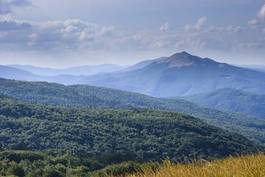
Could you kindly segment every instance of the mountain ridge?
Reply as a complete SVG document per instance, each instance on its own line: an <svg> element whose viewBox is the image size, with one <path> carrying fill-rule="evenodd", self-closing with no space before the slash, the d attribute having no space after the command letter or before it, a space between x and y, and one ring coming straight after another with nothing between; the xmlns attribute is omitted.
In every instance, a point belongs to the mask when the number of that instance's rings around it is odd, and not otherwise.
<svg viewBox="0 0 265 177"><path fill-rule="evenodd" d="M12 79L32 81L43 81L54 82L69 85L82 84L98 86L117 89L127 91L136 92L157 97L168 97L185 96L197 94L205 92L209 92L224 88L229 88L241 90L258 94L264 93L265 87L265 73L235 66L224 63L220 63L208 58L201 58L182 51L181 53L176 53L168 57L163 57L156 59L143 61L132 66L114 72L97 74L86 76L64 75L50 76L32 75L27 78L13 72L11 72L8 76L0 72L0 77L8 79Z"/></svg>
<svg viewBox="0 0 265 177"><path fill-rule="evenodd" d="M60 84L43 82L27 82L3 79L0 79L0 94L35 104L40 104L58 106L84 108L101 108L124 109L132 109L137 108L176 112L197 117L213 125L223 128L232 132L239 132L245 136L261 144L265 144L265 133L263 133L265 129L265 120L234 113L228 113L212 109L201 107L188 101L181 99L176 99L156 98L141 94L106 88L85 85L65 86Z"/></svg>
<svg viewBox="0 0 265 177"><path fill-rule="evenodd" d="M229 88L240 89L256 93L262 93L265 88L265 73L260 72L238 67L224 63L220 63L208 58L202 58L191 55L185 52L177 53L169 57L165 57L153 60L150 60L142 67L119 73L115 73L106 75L87 77L84 83L86 84L107 87L130 91L137 92L149 95L160 97L182 96L211 91L223 88Z"/></svg>
<svg viewBox="0 0 265 177"><path fill-rule="evenodd" d="M259 95L244 91L229 88L226 88L222 89L207 93L203 93L186 97L183 98L187 100L195 103L199 105L214 109L218 109L218 110L234 112L243 113L248 115L255 116L261 118L265 118L265 95Z"/></svg>
<svg viewBox="0 0 265 177"><path fill-rule="evenodd" d="M111 109L80 109L56 107L24 103L8 99L0 99L0 130L4 132L1 136L2 138L2 144L6 149L15 150L30 150L57 153L63 153L70 151L79 156L86 155L97 155L101 156L111 154L118 157L124 156L124 161L132 159L142 162L153 160L157 161L169 158L175 161L179 161L183 162L198 159L212 159L225 157L231 155L254 153L263 148L254 144L246 138L236 133L231 133L210 125L196 118L178 113L164 112L153 110L147 110L135 109L131 110Z"/></svg>
<svg viewBox="0 0 265 177"><path fill-rule="evenodd" d="M44 67L40 67L29 65L6 65L8 66L30 72L37 75L45 76L49 76L68 75L79 76L92 75L96 74L103 73L115 72L120 70L124 67L118 65L112 64L102 64L100 65L90 65L76 66L65 68L60 69L54 68Z"/></svg>

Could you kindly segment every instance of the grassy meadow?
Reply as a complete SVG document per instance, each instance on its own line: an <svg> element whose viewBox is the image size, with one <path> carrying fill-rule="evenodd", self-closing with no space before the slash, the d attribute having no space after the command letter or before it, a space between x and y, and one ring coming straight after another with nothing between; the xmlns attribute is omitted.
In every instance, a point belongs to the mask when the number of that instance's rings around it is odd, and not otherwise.
<svg viewBox="0 0 265 177"><path fill-rule="evenodd" d="M161 168L157 171L145 170L141 173L127 176L128 177L265 177L265 155L261 154L257 155L253 155L238 157L230 157L223 160L218 160L210 162L205 162L186 164L173 164L169 161L165 161Z"/></svg>

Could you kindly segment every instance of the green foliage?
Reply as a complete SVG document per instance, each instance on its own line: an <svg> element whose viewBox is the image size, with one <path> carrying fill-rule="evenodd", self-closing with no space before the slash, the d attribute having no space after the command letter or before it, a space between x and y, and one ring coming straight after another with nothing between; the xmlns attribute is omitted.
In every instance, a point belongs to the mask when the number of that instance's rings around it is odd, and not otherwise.
<svg viewBox="0 0 265 177"><path fill-rule="evenodd" d="M157 161L169 158L176 161L188 161L194 159L213 159L235 154L242 154L251 152L255 152L257 147L251 142L242 136L224 131L223 130L209 125L195 118L177 113L135 109L128 110L108 109L75 109L44 106L22 103L6 98L0 99L0 139L3 148L7 149L43 151L58 154L64 154L67 152L80 156L92 156L86 163L90 169L95 169L103 167L109 164L118 163L125 161L132 160L141 162L150 160ZM25 158L22 153L18 156L12 156L13 160L17 162ZM28 158L30 161L42 158L33 154ZM56 161L61 161L65 163L64 159L56 159Z"/></svg>
<svg viewBox="0 0 265 177"><path fill-rule="evenodd" d="M8 174L14 175L18 177L24 177L25 176L25 172L23 168L18 165L14 163L15 164L10 164L10 167L8 169Z"/></svg>
<svg viewBox="0 0 265 177"><path fill-rule="evenodd" d="M28 177L75 177L98 177L119 176L127 174L131 174L137 172L141 170L157 170L161 166L157 163L152 163L150 162L141 164L134 162L125 162L120 164L110 165L101 170L93 171L87 167L85 161L91 157L83 156L79 158L67 155L50 155L43 153L27 151L5 151L0 153L0 176L5 176ZM24 157L16 162L11 158L14 156L19 157ZM42 158L32 160L31 156L37 156ZM62 161L57 159L65 159Z"/></svg>
<svg viewBox="0 0 265 177"><path fill-rule="evenodd" d="M132 93L94 87L78 86L67 87L56 84L20 82L19 81L1 80L0 89L1 93L32 103L26 103L4 96L0 96L0 150L0 176L24 176L29 177L92 176L98 177L112 175L116 176L135 172L145 168L155 170L159 167L157 163L145 163L152 161L160 161L166 159L174 161L186 162L198 159L212 159L221 158L232 155L245 154L263 150L252 142L240 135L228 132L208 124L194 117L178 113L161 111L152 109L176 111L180 110L194 113L204 119L216 123L226 121L228 115L197 107L189 102L154 98ZM264 122L254 122L252 126L262 127ZM205 117L216 113L216 118ZM231 116L232 122L239 119ZM237 131L243 127L239 123ZM43 103L41 105L33 103Z"/></svg>
<svg viewBox="0 0 265 177"><path fill-rule="evenodd" d="M64 175L58 171L53 169L50 169L46 170L43 176L46 177L63 177Z"/></svg>
<svg viewBox="0 0 265 177"><path fill-rule="evenodd" d="M100 177L119 176L124 176L125 174L129 174L138 173L145 170L150 170L155 171L159 169L160 165L159 163L150 163L152 162L141 164L134 162L126 162L116 165L112 165L108 166L103 169L91 173L91 176L96 177Z"/></svg>
<svg viewBox="0 0 265 177"><path fill-rule="evenodd" d="M0 93L17 99L34 103L69 107L96 108L143 108L177 112L183 113L197 117L213 125L223 128L232 132L240 133L248 138L261 144L265 145L265 120L247 116L240 114L228 113L211 109L203 108L189 102L182 100L168 99L156 98L147 96L140 94L104 88L78 85L76 86L66 86L58 84L51 84L43 82L28 82L0 79ZM11 114L17 115L16 111L9 110ZM27 112L26 108L20 111ZM24 144L20 144L21 148Z"/></svg>

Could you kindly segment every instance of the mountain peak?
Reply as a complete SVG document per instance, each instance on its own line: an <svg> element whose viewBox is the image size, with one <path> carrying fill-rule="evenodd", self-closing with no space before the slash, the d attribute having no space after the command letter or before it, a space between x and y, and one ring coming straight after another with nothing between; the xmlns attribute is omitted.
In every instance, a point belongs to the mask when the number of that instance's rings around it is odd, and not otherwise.
<svg viewBox="0 0 265 177"><path fill-rule="evenodd" d="M192 55L185 51L180 52L176 53L171 56L170 57L170 58L181 57L191 57Z"/></svg>
<svg viewBox="0 0 265 177"><path fill-rule="evenodd" d="M176 53L172 55L169 57L165 58L159 62L166 63L167 63L169 67L180 67L189 66L193 64L194 62L195 64L195 58L198 58L190 54L185 51L183 51L179 53Z"/></svg>
<svg viewBox="0 0 265 177"><path fill-rule="evenodd" d="M177 54L185 56L192 56L189 52L185 51L181 51L183 52L175 53Z"/></svg>

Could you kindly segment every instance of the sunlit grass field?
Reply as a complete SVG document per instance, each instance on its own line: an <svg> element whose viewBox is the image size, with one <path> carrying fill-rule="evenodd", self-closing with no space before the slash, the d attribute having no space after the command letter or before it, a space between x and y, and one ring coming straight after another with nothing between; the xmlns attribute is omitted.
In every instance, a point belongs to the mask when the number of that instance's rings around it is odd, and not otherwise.
<svg viewBox="0 0 265 177"><path fill-rule="evenodd" d="M252 155L240 157L231 157L223 160L219 160L211 162L206 162L186 164L187 165L181 164L173 164L168 161L164 162L164 163L158 171L146 170L142 173L127 176L130 177L265 177L265 155L260 154L258 155Z"/></svg>

